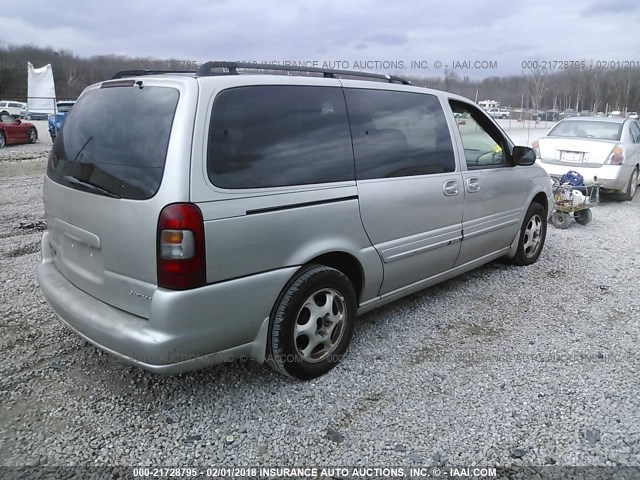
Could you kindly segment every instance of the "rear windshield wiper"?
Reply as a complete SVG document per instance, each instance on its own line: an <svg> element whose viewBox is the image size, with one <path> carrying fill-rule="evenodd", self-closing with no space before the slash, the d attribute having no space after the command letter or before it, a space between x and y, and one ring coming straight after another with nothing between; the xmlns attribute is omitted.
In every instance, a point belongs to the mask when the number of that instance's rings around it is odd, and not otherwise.
<svg viewBox="0 0 640 480"><path fill-rule="evenodd" d="M74 163L85 149L89 143L93 140L93 136L89 136L88 138L83 145L79 150L74 157L73 161Z"/></svg>
<svg viewBox="0 0 640 480"><path fill-rule="evenodd" d="M72 176L68 175L63 178L70 183L78 185L93 191L99 192L104 195L114 198L120 199L121 197L114 193L96 185L85 181L80 180Z"/></svg>

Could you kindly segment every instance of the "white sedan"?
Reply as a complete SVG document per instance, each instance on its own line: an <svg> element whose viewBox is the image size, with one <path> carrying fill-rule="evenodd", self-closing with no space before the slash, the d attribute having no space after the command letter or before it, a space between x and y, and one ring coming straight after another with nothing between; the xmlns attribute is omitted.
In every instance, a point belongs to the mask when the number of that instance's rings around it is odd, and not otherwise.
<svg viewBox="0 0 640 480"><path fill-rule="evenodd" d="M609 118L595 117L572 117L563 120L553 127L548 134L532 144L540 164L551 176L560 177L570 170L576 171L584 177L585 184L600 182L602 190L619 193L620 200L631 200L635 194L639 179L640 161L640 121L616 117Z"/></svg>

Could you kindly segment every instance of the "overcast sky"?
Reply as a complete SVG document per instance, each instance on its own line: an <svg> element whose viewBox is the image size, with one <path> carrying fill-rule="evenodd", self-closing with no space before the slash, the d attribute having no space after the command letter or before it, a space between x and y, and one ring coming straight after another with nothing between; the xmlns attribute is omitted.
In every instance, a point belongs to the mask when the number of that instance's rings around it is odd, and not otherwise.
<svg viewBox="0 0 640 480"><path fill-rule="evenodd" d="M455 61L494 61L498 69L458 70L458 74L479 77L522 73L522 60L640 60L640 0L455 0L447 1L413 0L402 2L387 0L310 0L306 1L268 0L248 2L239 0L112 0L108 2L33 0L26 1L0 0L0 44L31 44L69 50L81 56L113 53L134 56L150 56L162 59L175 58L200 62L208 60L299 61L339 61L352 68L357 60L403 62L403 73L442 74L446 66L453 67ZM424 60L429 68L420 72L411 70L412 60Z"/></svg>

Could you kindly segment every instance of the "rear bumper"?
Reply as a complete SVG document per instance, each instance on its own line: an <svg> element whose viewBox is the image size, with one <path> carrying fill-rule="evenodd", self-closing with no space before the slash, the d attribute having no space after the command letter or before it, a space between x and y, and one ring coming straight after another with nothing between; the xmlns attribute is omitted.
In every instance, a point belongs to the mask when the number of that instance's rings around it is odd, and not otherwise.
<svg viewBox="0 0 640 480"><path fill-rule="evenodd" d="M293 267L185 291L156 290L152 297L149 320L142 318L109 305L87 294L70 283L57 269L50 256L46 231L43 237L43 261L37 268L37 278L46 300L64 323L91 343L126 362L156 373L178 373L245 357L263 361L266 350L268 320L273 305L281 290L297 268Z"/></svg>
<svg viewBox="0 0 640 480"><path fill-rule="evenodd" d="M583 176L586 184L593 183L595 176L602 189L621 191L626 190L629 179L634 167L630 165L603 165L597 168L579 167L568 165L562 165L547 163L538 160L539 164L552 176L560 177L571 170L577 172Z"/></svg>

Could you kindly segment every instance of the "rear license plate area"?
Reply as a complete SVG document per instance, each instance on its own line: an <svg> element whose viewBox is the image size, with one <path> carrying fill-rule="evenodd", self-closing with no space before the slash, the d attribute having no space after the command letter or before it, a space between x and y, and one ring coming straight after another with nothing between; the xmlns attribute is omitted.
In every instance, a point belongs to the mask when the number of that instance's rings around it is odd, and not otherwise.
<svg viewBox="0 0 640 480"><path fill-rule="evenodd" d="M577 163L582 163L583 161L583 152L567 151L563 151L561 156L561 160L566 162Z"/></svg>

